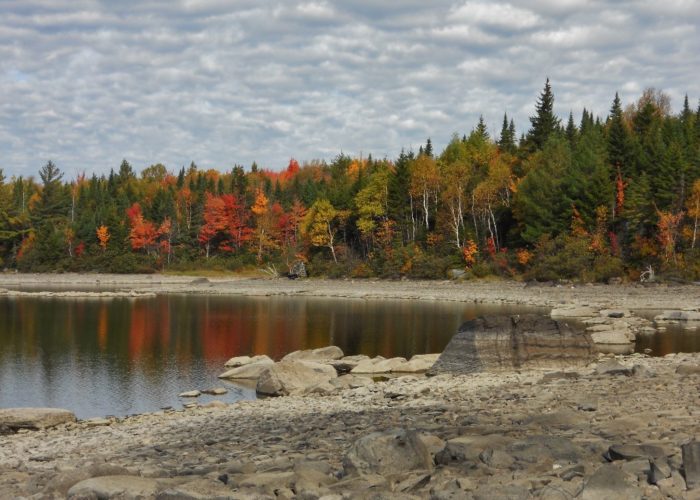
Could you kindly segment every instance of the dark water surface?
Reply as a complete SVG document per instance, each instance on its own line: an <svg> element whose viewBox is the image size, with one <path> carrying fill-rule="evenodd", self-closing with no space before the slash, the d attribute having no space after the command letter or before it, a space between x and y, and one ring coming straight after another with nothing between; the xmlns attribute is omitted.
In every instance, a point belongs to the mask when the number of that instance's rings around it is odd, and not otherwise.
<svg viewBox="0 0 700 500"><path fill-rule="evenodd" d="M461 323L480 314L538 312L543 310L512 307L436 302L274 297L245 297L162 295L157 297L97 299L46 297L0 297L0 407L40 406L69 408L82 418L110 415L120 416L157 410L168 405L179 409L184 401L176 395L187 390L224 386L231 392L215 398L226 401L255 398L255 389L217 380L216 376L223 371L226 360L237 355L269 354L275 360L294 350L339 345L346 354L359 354L409 357L415 354L441 352ZM214 397L203 396L197 400L204 403Z"/></svg>

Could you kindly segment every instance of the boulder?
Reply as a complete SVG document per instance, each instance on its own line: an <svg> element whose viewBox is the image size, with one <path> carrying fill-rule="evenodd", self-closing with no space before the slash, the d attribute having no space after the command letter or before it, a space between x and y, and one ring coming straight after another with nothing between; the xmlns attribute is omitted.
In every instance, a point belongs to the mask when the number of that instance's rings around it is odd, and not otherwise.
<svg viewBox="0 0 700 500"><path fill-rule="evenodd" d="M68 491L67 498L86 499L99 498L154 498L162 487L167 484L167 480L128 475L116 475L112 476L105 476L90 478L79 482L73 486Z"/></svg>
<svg viewBox="0 0 700 500"><path fill-rule="evenodd" d="M415 355L408 361L391 370L392 372L407 373L417 373L424 372L430 369L438 359L441 354L423 354L421 355Z"/></svg>
<svg viewBox="0 0 700 500"><path fill-rule="evenodd" d="M75 415L70 410L51 408L13 408L9 409L0 409L0 427L6 427L13 430L22 429L29 429L36 430L53 427L62 424L76 421Z"/></svg>
<svg viewBox="0 0 700 500"><path fill-rule="evenodd" d="M296 394L300 394L309 389L337 377L337 373L332 366L306 361L283 361L266 367L261 373L256 386L256 392L263 395L278 396Z"/></svg>
<svg viewBox="0 0 700 500"><path fill-rule="evenodd" d="M663 313L654 317L655 321L700 321L700 312L696 311L668 310L667 311L663 311Z"/></svg>
<svg viewBox="0 0 700 500"><path fill-rule="evenodd" d="M585 366L595 359L595 347L588 333L574 331L567 323L536 315L514 315L481 317L464 323L427 374L434 375L443 373L466 374L484 371L502 371L516 369L542 368L555 369Z"/></svg>
<svg viewBox="0 0 700 500"><path fill-rule="evenodd" d="M414 431L398 430L371 433L357 440L344 458L343 463L346 475L361 474L379 474L384 476L416 470L432 470L432 458L430 452L418 433Z"/></svg>
<svg viewBox="0 0 700 500"><path fill-rule="evenodd" d="M259 362L248 364L231 369L219 375L218 378L229 379L258 379L260 376L266 369L275 364L269 357L268 360L264 360Z"/></svg>
<svg viewBox="0 0 700 500"><path fill-rule="evenodd" d="M642 496L641 491L629 483L624 473L613 464L600 466L593 475L585 482L583 490L579 498L582 500L598 500L605 499L628 500L641 500Z"/></svg>
<svg viewBox="0 0 700 500"><path fill-rule="evenodd" d="M354 368L351 371L352 374L372 374L389 373L406 363L406 359L402 357L398 357L387 359L378 356L378 357L362 361Z"/></svg>
<svg viewBox="0 0 700 500"><path fill-rule="evenodd" d="M622 375L629 376L633 373L631 369L623 365L618 361L614 359L609 359L601 361L595 368L595 373L599 375Z"/></svg>
<svg viewBox="0 0 700 500"><path fill-rule="evenodd" d="M263 362L267 362L271 363L274 361L266 355L258 355L253 357L247 356L242 356L234 357L230 359L226 362L224 366L228 368L233 368L250 364Z"/></svg>
<svg viewBox="0 0 700 500"><path fill-rule="evenodd" d="M683 364L678 365L675 371L676 374L683 375L700 375L700 364L685 363L681 363Z"/></svg>
<svg viewBox="0 0 700 500"><path fill-rule="evenodd" d="M180 393L178 397L184 398L188 398L199 397L202 393L198 390L190 390L192 391L187 391Z"/></svg>
<svg viewBox="0 0 700 500"><path fill-rule="evenodd" d="M227 389L223 387L214 387L216 388L205 389L201 391L203 394L214 395L223 395L228 393Z"/></svg>
<svg viewBox="0 0 700 500"><path fill-rule="evenodd" d="M233 498L233 493L231 489L219 480L207 478L200 478L188 481L166 489L160 492L157 496L158 500L190 500L221 499L221 500Z"/></svg>
<svg viewBox="0 0 700 500"><path fill-rule="evenodd" d="M623 329L619 330L597 331L591 332L591 337L598 351L602 353L621 354L631 354L634 350L636 338L634 334L629 329Z"/></svg>
<svg viewBox="0 0 700 500"><path fill-rule="evenodd" d="M308 350L300 350L289 353L282 358L282 361L298 361L302 360L307 361L315 361L338 360L344 357L343 350L336 346L330 346Z"/></svg>
<svg viewBox="0 0 700 500"><path fill-rule="evenodd" d="M686 485L688 490L692 490L700 488L700 441L692 441L681 446L682 454L683 466L685 474Z"/></svg>

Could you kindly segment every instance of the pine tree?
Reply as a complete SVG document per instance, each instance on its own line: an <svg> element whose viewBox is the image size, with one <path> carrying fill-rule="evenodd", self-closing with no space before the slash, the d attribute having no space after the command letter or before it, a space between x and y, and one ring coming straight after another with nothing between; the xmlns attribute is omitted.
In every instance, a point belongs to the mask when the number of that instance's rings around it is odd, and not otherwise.
<svg viewBox="0 0 700 500"><path fill-rule="evenodd" d="M550 136L560 129L560 119L553 113L554 97L548 77L544 88L536 104L536 115L530 118L532 126L527 137L529 143L537 150L541 150Z"/></svg>
<svg viewBox="0 0 700 500"><path fill-rule="evenodd" d="M426 144L424 151L425 155L427 155L429 157L433 157L433 148L432 143L430 138L428 138Z"/></svg>
<svg viewBox="0 0 700 500"><path fill-rule="evenodd" d="M565 131L565 134L572 148L576 145L578 135L578 131L574 122L573 116L573 112L570 112L567 124Z"/></svg>
<svg viewBox="0 0 700 500"><path fill-rule="evenodd" d="M616 93L610 112L608 120L607 142L608 148L608 158L615 171L620 171L624 178L629 179L635 174L635 167L632 148L628 131L624 121L621 104L618 93Z"/></svg>
<svg viewBox="0 0 700 500"><path fill-rule="evenodd" d="M478 123L474 133L479 136L482 141L488 141L490 137L482 115L480 115Z"/></svg>
<svg viewBox="0 0 700 500"><path fill-rule="evenodd" d="M396 233L402 237L403 243L408 243L412 238L412 212L411 201L409 196L410 182L410 164L413 159L413 153L406 153L402 150L394 165L395 166L393 174L389 178L387 189L387 216L396 223Z"/></svg>
<svg viewBox="0 0 700 500"><path fill-rule="evenodd" d="M503 123L499 139L497 143L500 148L503 152L513 153L515 150L515 135L514 124L511 119L510 124L508 120L507 114L504 113Z"/></svg>

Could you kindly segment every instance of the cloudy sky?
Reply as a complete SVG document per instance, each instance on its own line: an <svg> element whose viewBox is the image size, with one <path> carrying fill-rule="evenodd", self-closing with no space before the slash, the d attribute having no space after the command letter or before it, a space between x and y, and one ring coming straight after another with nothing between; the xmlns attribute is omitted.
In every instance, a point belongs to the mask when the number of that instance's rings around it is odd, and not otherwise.
<svg viewBox="0 0 700 500"><path fill-rule="evenodd" d="M661 88L669 94L676 112L687 92L694 108L700 95L700 3L696 0L542 0L501 2L480 1L370 0L322 1L209 0L0 0L0 167L9 175L33 175L50 158L70 177L81 171L106 173L126 158L139 170L158 161L175 170L193 160L202 168L230 169L236 163L249 167L252 161L272 169L284 168L289 160L331 159L340 152L394 158L402 147L416 149L430 135L439 151L454 133L469 133L482 113L491 132L498 133L504 111L514 117L518 131L524 131L547 75L553 83L556 111L564 118L571 109L578 120L583 106L604 117L617 90L625 104L636 99L645 87Z"/></svg>

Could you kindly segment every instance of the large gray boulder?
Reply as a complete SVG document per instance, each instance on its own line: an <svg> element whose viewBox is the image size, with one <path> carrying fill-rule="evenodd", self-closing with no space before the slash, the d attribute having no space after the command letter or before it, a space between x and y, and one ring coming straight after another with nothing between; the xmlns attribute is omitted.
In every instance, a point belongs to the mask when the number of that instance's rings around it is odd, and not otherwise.
<svg viewBox="0 0 700 500"><path fill-rule="evenodd" d="M53 408L13 408L9 409L0 409L0 427L6 427L14 430L21 429L29 429L36 430L53 427L62 424L76 421L75 414L68 410Z"/></svg>
<svg viewBox="0 0 700 500"><path fill-rule="evenodd" d="M269 366L261 373L256 386L256 393L272 396L280 396L296 394L301 394L317 385L324 384L337 377L337 372L332 366L308 361L283 361Z"/></svg>
<svg viewBox="0 0 700 500"><path fill-rule="evenodd" d="M432 470L433 460L429 449L421 435L415 431L393 430L393 431L372 433L357 440L345 457L343 463L346 475L361 474L380 474L384 476L415 470Z"/></svg>
<svg viewBox="0 0 700 500"><path fill-rule="evenodd" d="M226 362L224 366L228 368L233 368L256 363L263 362L267 362L271 363L274 361L266 355L258 355L253 357L247 356L239 356L231 358Z"/></svg>
<svg viewBox="0 0 700 500"><path fill-rule="evenodd" d="M427 374L436 375L441 373L464 374L486 371L498 371L524 368L538 368L557 369L584 366L596 359L596 349L588 333L574 331L567 323L536 315L514 315L481 317L464 323Z"/></svg>
<svg viewBox="0 0 700 500"><path fill-rule="evenodd" d="M342 349L336 346L329 346L320 348L307 350L300 350L289 353L282 358L282 361L297 361L301 360L312 361L317 361L340 360L344 355Z"/></svg>

